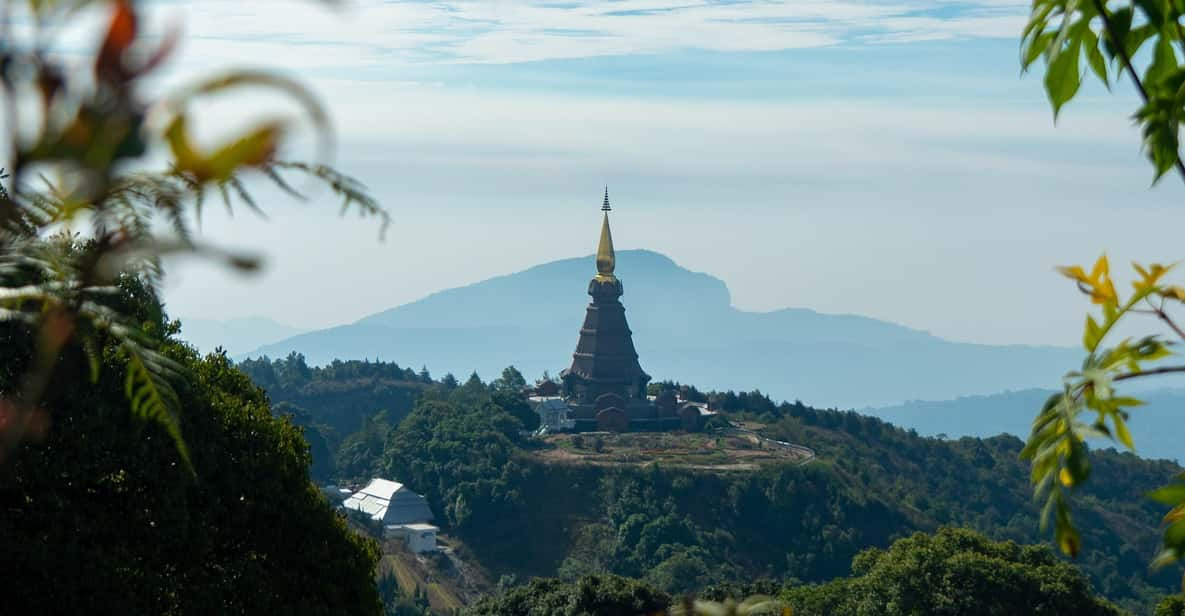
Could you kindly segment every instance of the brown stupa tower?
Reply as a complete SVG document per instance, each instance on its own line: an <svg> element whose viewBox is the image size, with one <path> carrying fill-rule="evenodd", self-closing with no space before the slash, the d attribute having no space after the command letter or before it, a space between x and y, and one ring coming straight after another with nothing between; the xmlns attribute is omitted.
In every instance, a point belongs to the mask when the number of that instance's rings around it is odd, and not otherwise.
<svg viewBox="0 0 1185 616"><path fill-rule="evenodd" d="M629 429L631 424L648 423L656 419L653 404L647 399L646 390L651 377L641 369L620 297L623 293L622 283L615 275L615 257L608 217L610 209L607 187L602 205L603 219L596 259L597 273L589 283L588 293L593 299L588 306L571 366L560 373L565 395L578 429L595 429L621 431Z"/></svg>

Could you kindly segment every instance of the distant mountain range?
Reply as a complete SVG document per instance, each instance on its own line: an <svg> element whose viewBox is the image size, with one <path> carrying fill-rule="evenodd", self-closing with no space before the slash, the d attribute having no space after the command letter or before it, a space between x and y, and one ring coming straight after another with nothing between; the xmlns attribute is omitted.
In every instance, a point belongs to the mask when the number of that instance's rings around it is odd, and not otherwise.
<svg viewBox="0 0 1185 616"><path fill-rule="evenodd" d="M189 318L182 318L182 338L203 352L210 352L221 346L231 355L236 355L300 334L303 330L285 325L265 317L248 317L229 320L216 320Z"/></svg>
<svg viewBox="0 0 1185 616"><path fill-rule="evenodd" d="M944 401L912 401L893 406L861 411L905 428L912 428L924 436L946 435L951 438L965 436L986 437L1007 433L1027 439L1034 416L1054 391L1041 389L1030 389L983 396L972 396ZM1144 457L1181 460L1185 451L1181 418L1185 410L1185 389L1161 389L1135 393L1146 405L1130 409L1129 427L1137 447L1136 453ZM1098 442L1101 447L1115 446L1110 443Z"/></svg>
<svg viewBox="0 0 1185 616"><path fill-rule="evenodd" d="M943 399L1056 384L1061 374L1081 360L1074 349L1032 346L993 346L954 342L896 324L860 316L822 314L802 307L755 313L733 308L727 286L719 279L682 268L664 255L642 249L617 254L617 272L626 289L623 299L643 368L657 380L672 379L706 388L761 389L777 399L799 400L823 407L853 408L883 406L913 399ZM310 363L323 364L336 358L381 359L416 368L426 364L436 376L448 371L462 378L475 370L487 380L513 364L531 379L546 371L554 375L569 364L588 301L587 283L595 271L593 256L552 262L464 287L446 290L343 326L309 332L266 343L244 355L282 357L293 351L302 352Z"/></svg>

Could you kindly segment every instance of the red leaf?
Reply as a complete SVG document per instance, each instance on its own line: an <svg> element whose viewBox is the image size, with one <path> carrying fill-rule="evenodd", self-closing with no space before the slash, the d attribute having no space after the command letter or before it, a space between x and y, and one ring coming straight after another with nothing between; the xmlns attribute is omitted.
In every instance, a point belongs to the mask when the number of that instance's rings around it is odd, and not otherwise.
<svg viewBox="0 0 1185 616"><path fill-rule="evenodd" d="M102 79L117 81L123 81L127 77L122 60L123 54L132 44L135 38L137 29L137 19L130 0L117 0L107 33L96 60L96 74Z"/></svg>

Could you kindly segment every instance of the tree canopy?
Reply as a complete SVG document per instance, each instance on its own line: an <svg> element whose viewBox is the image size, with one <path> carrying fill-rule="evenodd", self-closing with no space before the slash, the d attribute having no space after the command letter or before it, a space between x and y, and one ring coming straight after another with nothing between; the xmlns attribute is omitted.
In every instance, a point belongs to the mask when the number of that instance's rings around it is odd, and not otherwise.
<svg viewBox="0 0 1185 616"><path fill-rule="evenodd" d="M569 584L553 579L534 579L525 585L514 588L499 596L483 600L462 612L467 616L550 616L558 614L569 616L598 616L610 614L633 615L662 613L670 606L672 597L634 580L610 575L593 575Z"/></svg>
<svg viewBox="0 0 1185 616"><path fill-rule="evenodd" d="M887 549L867 549L852 560L853 575L819 585L765 581L711 586L700 595L712 603L678 599L644 582L612 575L593 574L569 582L553 579L537 579L477 603L463 613L472 616L529 616L557 614L669 614L689 613L720 614L746 599L751 614L791 613L802 616L960 616L971 614L990 616L1041 615L1121 616L1122 611L1095 596L1086 577L1072 565L1058 559L1048 547L992 541L972 531L961 529L943 529L934 534L918 533L895 542ZM1176 614L1178 601L1166 600L1158 609L1158 614ZM776 597L777 602L756 599L763 595Z"/></svg>
<svg viewBox="0 0 1185 616"><path fill-rule="evenodd" d="M0 595L0 613L43 613L47 604L64 613L227 613L376 614L381 609L373 575L378 556L375 544L350 530L309 481L310 452L300 430L287 419L273 417L266 396L222 353L199 357L192 349L166 337L174 328L144 285L126 278L117 301L158 339L159 348L185 375L176 384L180 406L177 418L189 448L190 465L183 464L165 427L127 414L122 379L130 367L113 340L101 340L102 378L92 383L87 353L73 344L65 346L57 368L58 378L42 404L52 426L41 443L25 443L0 468L0 538L6 549L0 565L6 591ZM11 367L28 363L34 333L24 325L0 323L0 365ZM17 370L0 373L0 390L13 387Z"/></svg>
<svg viewBox="0 0 1185 616"><path fill-rule="evenodd" d="M1057 559L1049 548L1042 546L1024 546L1011 542L994 542L966 529L943 529L933 535L918 533L897 541L886 550L872 549L860 553L853 561L853 576L822 585L787 589L785 597L799 615L809 616L873 614L891 616L926 614L935 616L972 614L1006 616L1019 614L1044 615L1117 616L1122 613L1113 606L1095 597L1086 577L1073 565Z"/></svg>

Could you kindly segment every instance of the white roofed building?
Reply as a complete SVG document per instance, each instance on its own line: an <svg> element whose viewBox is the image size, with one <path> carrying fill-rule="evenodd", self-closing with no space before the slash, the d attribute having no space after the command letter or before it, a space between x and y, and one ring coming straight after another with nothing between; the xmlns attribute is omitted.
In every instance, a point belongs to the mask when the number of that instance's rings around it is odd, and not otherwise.
<svg viewBox="0 0 1185 616"><path fill-rule="evenodd" d="M411 524L398 524L385 526L383 536L387 538L401 538L405 540L410 550L418 554L436 551L436 537L439 530L436 526L423 523L415 523Z"/></svg>
<svg viewBox="0 0 1185 616"><path fill-rule="evenodd" d="M400 483L384 479L374 478L365 487L346 498L342 505L345 509L357 512L375 522L385 525L418 523L431 521L434 517L426 499Z"/></svg>

